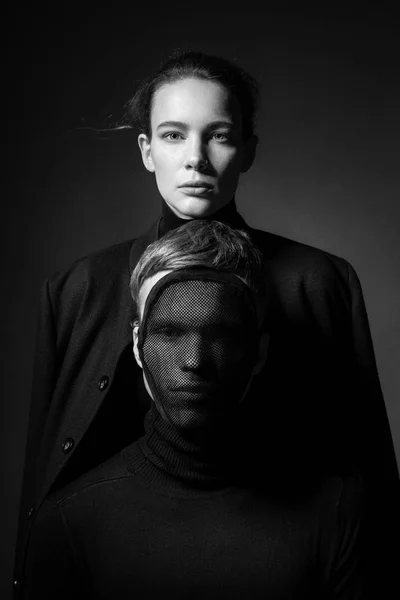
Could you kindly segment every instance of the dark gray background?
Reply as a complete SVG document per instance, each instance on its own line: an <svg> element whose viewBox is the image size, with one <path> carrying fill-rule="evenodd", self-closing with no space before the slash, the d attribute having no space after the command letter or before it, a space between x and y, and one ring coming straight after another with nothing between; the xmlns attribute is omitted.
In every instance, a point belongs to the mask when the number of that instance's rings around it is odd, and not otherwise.
<svg viewBox="0 0 400 600"><path fill-rule="evenodd" d="M38 293L43 278L87 253L132 237L144 231L158 215L160 202L153 177L142 166L134 132L96 136L91 127L101 127L121 116L123 105L136 89L136 82L155 69L175 47L197 49L236 59L260 81L262 92L258 131L261 140L255 165L242 179L237 197L238 207L249 223L324 249L347 258L357 270L363 287L383 390L398 458L400 454L400 255L399 167L400 101L398 22L392 13L317 13L264 11L246 2L244 7L217 8L219 3L174 3L159 9L154 3L128 11L114 2L105 8L68 4L64 9L35 5L35 9L15 5L3 26L9 33L8 104L2 115L8 126L7 171L8 192L2 203L1 364L1 447L3 484L1 502L1 597L5 599L11 576L28 412Z"/></svg>

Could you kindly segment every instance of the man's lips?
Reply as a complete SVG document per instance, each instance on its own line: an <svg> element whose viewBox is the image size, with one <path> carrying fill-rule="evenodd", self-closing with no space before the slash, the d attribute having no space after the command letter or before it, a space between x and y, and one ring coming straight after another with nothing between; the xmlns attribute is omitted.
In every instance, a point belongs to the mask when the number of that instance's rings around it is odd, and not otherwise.
<svg viewBox="0 0 400 600"><path fill-rule="evenodd" d="M179 386L171 388L170 387L170 391L180 393L191 394L189 393L197 394L201 393L206 394L210 392L215 390L215 386L208 383L203 383L201 384L192 384Z"/></svg>

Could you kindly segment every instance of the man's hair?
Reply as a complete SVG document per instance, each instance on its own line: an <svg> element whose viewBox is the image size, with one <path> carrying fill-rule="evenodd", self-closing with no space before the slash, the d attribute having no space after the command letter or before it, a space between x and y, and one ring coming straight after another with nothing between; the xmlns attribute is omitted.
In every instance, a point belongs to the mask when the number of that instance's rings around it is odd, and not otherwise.
<svg viewBox="0 0 400 600"><path fill-rule="evenodd" d="M140 290L145 280L162 271L170 271L187 268L200 267L206 267L232 273L241 278L249 288L254 300L257 305L266 300L265 269L262 254L252 243L249 234L242 230L234 229L222 222L211 220L194 219L176 229L171 231L147 247L133 271L130 282L130 288L133 300L138 305Z"/></svg>

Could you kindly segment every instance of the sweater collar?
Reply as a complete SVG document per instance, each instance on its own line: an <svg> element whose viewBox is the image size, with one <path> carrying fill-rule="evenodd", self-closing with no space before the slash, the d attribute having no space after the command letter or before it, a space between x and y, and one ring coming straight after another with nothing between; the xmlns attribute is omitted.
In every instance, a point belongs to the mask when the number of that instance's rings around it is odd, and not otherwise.
<svg viewBox="0 0 400 600"><path fill-rule="evenodd" d="M161 214L156 221L144 235L137 238L132 243L129 260L129 265L130 273L132 273L140 257L149 244L159 239L168 232L186 223L187 221L176 216L166 203L162 200ZM250 230L242 216L238 213L234 197L229 204L209 217L209 219L221 221L237 229L243 229Z"/></svg>
<svg viewBox="0 0 400 600"><path fill-rule="evenodd" d="M235 199L234 197L228 204L215 213L205 218L212 220L223 222L237 229L246 227L246 224L244 220L237 210ZM167 204L162 200L161 214L161 218L158 223L157 238L158 239L170 231L188 222L188 221L177 216Z"/></svg>
<svg viewBox="0 0 400 600"><path fill-rule="evenodd" d="M191 497L242 486L244 479L243 475L248 467L246 442L239 426L241 419L239 414L217 432L195 439L184 436L162 418L153 404L145 419L145 435L123 451L123 458L129 471L136 473L146 485L167 493Z"/></svg>

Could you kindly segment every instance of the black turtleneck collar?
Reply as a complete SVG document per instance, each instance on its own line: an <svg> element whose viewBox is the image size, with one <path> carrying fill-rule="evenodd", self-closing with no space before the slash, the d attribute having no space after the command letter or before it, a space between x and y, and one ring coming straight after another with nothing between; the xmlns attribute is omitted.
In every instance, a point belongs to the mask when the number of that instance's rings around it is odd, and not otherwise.
<svg viewBox="0 0 400 600"><path fill-rule="evenodd" d="M239 426L241 421L239 413L228 421L214 433L209 432L201 438L196 440L183 435L162 418L153 404L145 419L145 435L123 451L122 455L129 471L136 473L145 484L168 494L193 497L212 491L221 491L233 487L240 487L243 483L243 468L247 468L248 464L247 444Z"/></svg>
<svg viewBox="0 0 400 600"><path fill-rule="evenodd" d="M241 228L242 229L246 227L246 224L242 216L238 213L234 197L228 204L215 213L205 218L218 221L223 222L237 229ZM157 238L158 239L170 231L188 222L188 221L177 216L171 209L163 199L162 204L162 214L158 225Z"/></svg>
<svg viewBox="0 0 400 600"><path fill-rule="evenodd" d="M162 199L161 215L146 234L134 240L130 251L129 264L130 272L132 272L141 256L149 244L159 239L168 232L188 222L188 220L181 219L172 211L166 203ZM211 220L216 220L227 224L234 228L239 229L250 230L243 217L238 213L234 197L228 204L218 211L208 217Z"/></svg>

